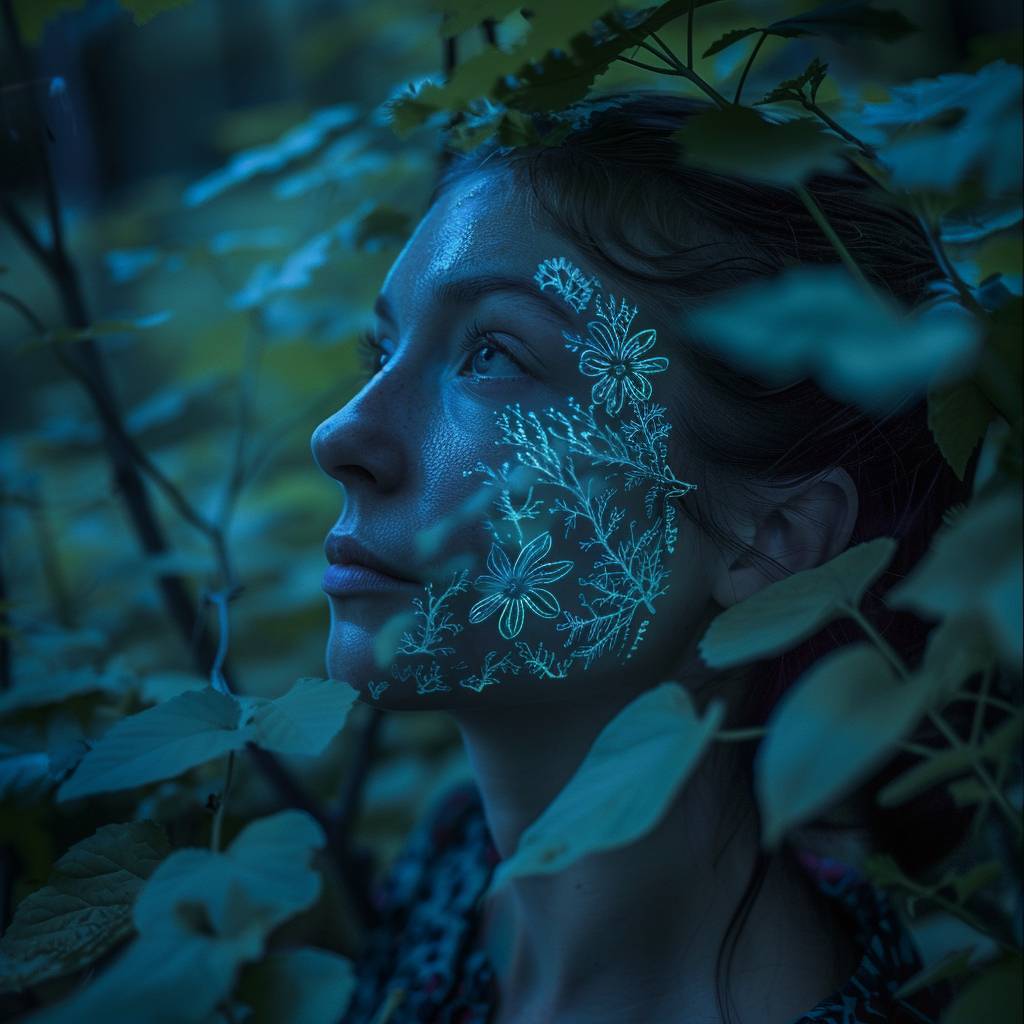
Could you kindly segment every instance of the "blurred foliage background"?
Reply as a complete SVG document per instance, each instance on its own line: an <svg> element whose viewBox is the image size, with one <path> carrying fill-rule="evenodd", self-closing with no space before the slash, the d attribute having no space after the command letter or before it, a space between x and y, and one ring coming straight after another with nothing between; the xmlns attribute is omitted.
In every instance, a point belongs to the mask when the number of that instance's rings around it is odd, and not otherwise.
<svg viewBox="0 0 1024 1024"><path fill-rule="evenodd" d="M59 814L44 796L56 776L110 720L207 682L202 666L218 638L218 602L207 600L225 564L238 588L230 603L229 669L237 692L273 698L300 676L321 676L329 612L319 586L323 537L341 510L339 488L316 470L309 452L310 431L358 390L356 341L384 275L422 210L437 164L436 133L424 127L397 138L381 107L404 84L470 58L488 44L482 29L446 41L436 5L420 0L205 0L119 4L112 0L20 0L10 5L25 49L0 33L0 185L38 237L49 238L47 197L38 141L49 153L69 264L59 279L45 271L10 221L0 221L0 290L15 301L0 303L2 667L4 690L18 690L19 674L71 678L77 699L43 693L0 733L0 838L4 843L3 924L20 897L42 885L57 854L101 823L135 815L135 801L115 794ZM887 84L980 67L999 57L1020 62L1020 11L1001 0L888 0L921 29L895 46L872 41L844 48L826 38L767 39L746 89L752 97L801 72L816 55L831 65L818 101L882 98ZM468 771L456 731L443 713L383 716L356 832L386 862L432 795ZM148 487L164 541L141 546L90 395L57 355L55 342L91 347L101 356L127 430L172 488ZM175 822L174 843L204 843L210 815L206 797L221 787L223 764L154 788L136 813ZM281 758L310 793L336 798L359 746L362 705L323 759ZM807 9L806 2L737 2L701 9L694 49L696 55L748 13L752 25ZM237 777L227 828L280 804L265 776L248 770ZM752 37L695 65L728 93L755 42ZM597 81L598 91L626 86L688 90L690 86L617 63ZM173 576L202 612L192 634L168 615L167 582ZM175 491L224 542L219 561L210 533L184 518ZM675 52L685 51L685 18L662 33ZM520 31L510 18L499 26L503 46Z"/></svg>

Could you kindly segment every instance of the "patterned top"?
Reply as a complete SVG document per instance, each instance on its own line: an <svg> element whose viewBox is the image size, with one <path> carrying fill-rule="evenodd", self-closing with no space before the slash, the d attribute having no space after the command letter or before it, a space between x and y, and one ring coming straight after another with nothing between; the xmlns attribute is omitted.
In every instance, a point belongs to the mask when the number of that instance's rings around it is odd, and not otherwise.
<svg viewBox="0 0 1024 1024"><path fill-rule="evenodd" d="M476 783L467 780L445 790L412 832L385 878L375 888L372 899L381 917L357 963L357 987L341 1024L487 1024L499 999L494 971L484 950L477 948L478 898L486 889L500 856L490 835ZM921 990L906 999L896 999L892 993L923 967L918 952L885 893L872 885L854 867L801 850L798 858L824 893L837 901L856 920L856 940L863 957L847 983L792 1024L935 1024L954 995L946 983Z"/></svg>

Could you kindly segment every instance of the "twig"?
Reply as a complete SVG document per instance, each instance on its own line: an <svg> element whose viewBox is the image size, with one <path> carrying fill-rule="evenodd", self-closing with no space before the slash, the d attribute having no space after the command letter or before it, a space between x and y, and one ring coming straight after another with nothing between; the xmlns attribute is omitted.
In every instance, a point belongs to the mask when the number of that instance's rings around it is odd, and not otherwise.
<svg viewBox="0 0 1024 1024"><path fill-rule="evenodd" d="M737 87L733 103L738 106L740 103L743 87L754 62L760 50L768 35L767 31L762 31L745 65L739 81Z"/></svg>
<svg viewBox="0 0 1024 1024"><path fill-rule="evenodd" d="M235 751L230 751L227 756L227 765L225 782L214 817L211 833L211 840L210 847L213 852L219 852L221 847L221 834L223 817L232 782L235 759Z"/></svg>
<svg viewBox="0 0 1024 1024"><path fill-rule="evenodd" d="M12 308L22 316L37 333L45 335L46 329L42 321L31 309L31 308L16 296L8 292L0 290L0 301Z"/></svg>
<svg viewBox="0 0 1024 1024"><path fill-rule="evenodd" d="M813 219L828 239L839 256L842 262L851 275L866 291L871 292L872 288L845 245L839 237L811 193L803 184L798 182L794 186L796 192Z"/></svg>

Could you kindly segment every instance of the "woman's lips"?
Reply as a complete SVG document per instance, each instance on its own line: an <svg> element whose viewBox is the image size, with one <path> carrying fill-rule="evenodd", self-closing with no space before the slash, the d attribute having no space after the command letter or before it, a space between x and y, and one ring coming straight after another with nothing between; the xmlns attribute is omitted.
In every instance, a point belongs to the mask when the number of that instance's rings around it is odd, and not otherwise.
<svg viewBox="0 0 1024 1024"><path fill-rule="evenodd" d="M357 563L336 563L328 566L323 575L322 588L328 595L344 597L360 593L378 592L420 586L412 581L402 580Z"/></svg>

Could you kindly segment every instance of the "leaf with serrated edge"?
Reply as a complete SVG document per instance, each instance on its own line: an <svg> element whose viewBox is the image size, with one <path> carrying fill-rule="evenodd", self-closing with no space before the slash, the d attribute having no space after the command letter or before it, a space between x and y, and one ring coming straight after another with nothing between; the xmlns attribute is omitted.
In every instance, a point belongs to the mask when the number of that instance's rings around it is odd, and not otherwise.
<svg viewBox="0 0 1024 1024"><path fill-rule="evenodd" d="M166 702L116 722L81 760L76 771L58 790L58 802L98 793L129 788L169 778L243 746L250 735L239 727L241 707L236 699L211 689L187 692Z"/></svg>
<svg viewBox="0 0 1024 1024"><path fill-rule="evenodd" d="M821 566L800 572L769 585L716 617L697 646L705 662L712 668L723 668L775 655L792 647L843 614L845 605L857 607L864 593L888 565L897 549L893 538L882 537L853 547Z"/></svg>
<svg viewBox="0 0 1024 1024"><path fill-rule="evenodd" d="M3 966L0 975L0 991L8 991L67 974L92 963L132 932L131 906L144 883L171 849L162 828L152 820L102 826L96 833L71 847L55 864L47 884L22 900L0 943Z"/></svg>

